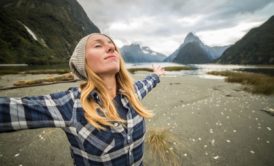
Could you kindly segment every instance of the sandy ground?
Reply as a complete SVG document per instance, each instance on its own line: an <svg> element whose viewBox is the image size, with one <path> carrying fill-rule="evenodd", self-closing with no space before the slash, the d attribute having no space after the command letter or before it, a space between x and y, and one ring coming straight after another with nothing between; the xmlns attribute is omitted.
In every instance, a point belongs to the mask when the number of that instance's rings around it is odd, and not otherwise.
<svg viewBox="0 0 274 166"><path fill-rule="evenodd" d="M274 109L274 96L254 95L241 90L241 85L227 83L220 79L207 79L193 76L165 76L161 78L161 83L143 100L143 104L148 108L154 110L155 116L153 119L147 121L147 126L148 130L152 128L159 127L167 128L176 135L180 144L182 145L181 154L183 165L188 166L227 165L240 166L244 165L261 166L274 165L274 117L260 110L270 107ZM34 130L29 130L0 134L0 165L39 165L44 166L48 165L57 166L65 165L67 166L72 165L67 138L61 129L36 129ZM40 95L65 90L71 86L77 86L79 83L67 83L10 90L0 91L0 96L19 96ZM16 77L7 75L0 78L1 88L9 85L8 81L20 80L26 76L17 75ZM133 76L137 79L142 79L145 75L140 74ZM27 77L32 78L33 76L27 74ZM145 154L145 164L147 162Z"/></svg>

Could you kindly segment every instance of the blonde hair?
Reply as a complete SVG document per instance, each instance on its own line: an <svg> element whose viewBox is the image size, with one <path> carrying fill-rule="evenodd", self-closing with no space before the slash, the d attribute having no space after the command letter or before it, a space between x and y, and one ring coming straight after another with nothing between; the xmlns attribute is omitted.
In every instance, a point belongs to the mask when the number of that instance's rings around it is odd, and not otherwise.
<svg viewBox="0 0 274 166"><path fill-rule="evenodd" d="M119 115L113 102L110 96L107 92L107 90L102 79L86 65L87 81L80 85L81 91L81 95L80 99L84 112L85 117L89 123L98 129L105 129L104 125L105 126L114 126L111 122L115 121L116 122L120 122L124 124L126 122ZM130 74L126 68L125 63L117 47L111 38L105 35L107 37L112 41L114 45L116 50L119 54L120 64L120 69L116 76L117 88L120 88L122 93L127 99L136 112L141 116L145 118L150 118L154 115L150 110L145 109L137 97L134 87L134 82ZM89 95L92 90L96 90L99 94L100 99L102 102L102 108L93 100L89 100ZM105 116L100 116L103 114Z"/></svg>

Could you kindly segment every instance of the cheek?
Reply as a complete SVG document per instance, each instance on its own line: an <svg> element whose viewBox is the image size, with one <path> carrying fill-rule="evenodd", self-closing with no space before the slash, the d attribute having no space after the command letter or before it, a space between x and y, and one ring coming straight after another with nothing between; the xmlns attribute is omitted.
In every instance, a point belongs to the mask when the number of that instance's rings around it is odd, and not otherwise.
<svg viewBox="0 0 274 166"><path fill-rule="evenodd" d="M102 57L99 53L89 52L87 52L86 61L87 59L87 65L93 70L91 71L98 72L96 71L100 70L100 68L102 65L102 60L103 62Z"/></svg>

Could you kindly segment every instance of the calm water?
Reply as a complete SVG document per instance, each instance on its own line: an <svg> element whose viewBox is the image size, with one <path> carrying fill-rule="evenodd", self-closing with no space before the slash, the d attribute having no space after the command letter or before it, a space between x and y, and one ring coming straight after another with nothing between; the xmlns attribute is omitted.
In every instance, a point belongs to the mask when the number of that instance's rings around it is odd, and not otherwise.
<svg viewBox="0 0 274 166"><path fill-rule="evenodd" d="M167 72L168 75L196 75L202 77L211 78L209 77L216 78L223 78L221 77L212 76L205 73L213 71L222 71L231 70L246 71L250 72L266 74L272 76L274 76L274 66L266 66L246 65L229 65L211 64L191 64L185 66L190 66L194 68L194 70L185 70L181 71ZM148 67L152 67L152 64L157 65L164 66L162 67L171 66L181 66L181 64L171 63L139 63L137 64L127 64L128 69L129 68L134 67L141 67L139 68Z"/></svg>
<svg viewBox="0 0 274 166"><path fill-rule="evenodd" d="M230 65L210 64L190 64L185 66L190 66L194 68L194 70L186 70L180 71L166 72L166 74L170 76L175 75L196 75L200 77L211 78L223 78L218 76L218 77L210 75L205 74L211 71L218 71L233 70L246 71L250 72L266 74L272 76L274 76L274 65L270 66L265 66L259 65L261 66L251 65ZM27 66L21 65L15 66L17 65L9 66L1 66L0 64L0 72L4 70L10 69L13 70L13 69L19 71L43 69L69 69L68 65L64 64L60 65L48 66ZM152 67L153 64L155 65L159 65L163 67L174 66L182 66L182 64L173 63L169 63L165 62L165 63L128 63L126 64L127 68L147 68Z"/></svg>

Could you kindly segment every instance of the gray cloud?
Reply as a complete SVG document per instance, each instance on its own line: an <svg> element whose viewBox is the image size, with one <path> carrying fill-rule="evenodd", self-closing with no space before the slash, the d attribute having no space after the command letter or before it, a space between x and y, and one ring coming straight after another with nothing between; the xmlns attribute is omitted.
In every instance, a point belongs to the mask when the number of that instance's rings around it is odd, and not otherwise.
<svg viewBox="0 0 274 166"><path fill-rule="evenodd" d="M163 0L136 0L132 1L128 0L110 0L106 1L100 0L77 0L81 4L91 20L93 22L100 28L102 32L110 34L114 38L126 44L131 42L138 41L148 46L154 46L157 51L169 54L179 46L188 32L195 32L200 33L210 31L232 28L244 22L264 22L273 14L274 8L274 0L199 0L173 0L169 1ZM159 43L157 47L157 42L163 42L165 41L172 43L174 43L173 48L165 48ZM221 46L226 43L220 43ZM226 41L232 40L231 38Z"/></svg>

